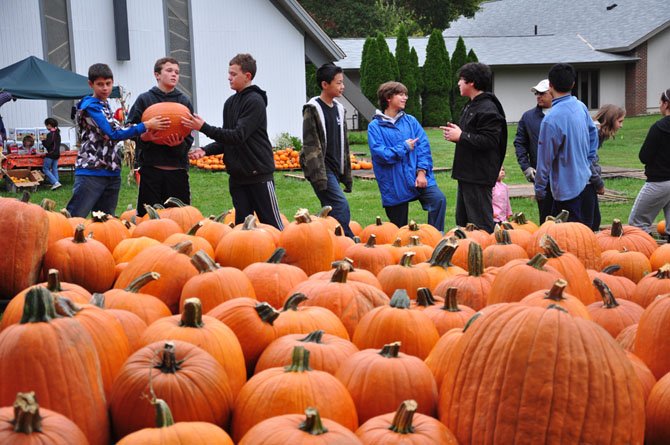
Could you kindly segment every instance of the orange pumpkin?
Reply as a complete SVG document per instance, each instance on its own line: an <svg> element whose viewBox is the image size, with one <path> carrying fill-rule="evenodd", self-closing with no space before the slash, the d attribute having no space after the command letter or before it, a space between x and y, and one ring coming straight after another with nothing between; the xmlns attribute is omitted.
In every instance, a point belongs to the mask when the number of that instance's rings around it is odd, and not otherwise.
<svg viewBox="0 0 670 445"><path fill-rule="evenodd" d="M629 251L624 248L621 250L609 250L602 252L602 263L603 267L614 265L618 265L622 268L613 274L615 275L625 276L635 283L637 283L646 275L651 272L651 265L647 257L642 252Z"/></svg>
<svg viewBox="0 0 670 445"><path fill-rule="evenodd" d="M635 354L645 362L657 379L661 379L666 373L670 372L670 343L666 341L666 337L667 333L670 329L670 294L663 294L655 299L644 311L639 321L635 342Z"/></svg>
<svg viewBox="0 0 670 445"><path fill-rule="evenodd" d="M547 265L556 269L567 281L568 285L566 291L570 294L580 299L583 304L587 305L601 300L594 298L592 282L586 269L578 257L569 252L564 252L553 238L546 233L540 240L540 242L543 253L547 258Z"/></svg>
<svg viewBox="0 0 670 445"><path fill-rule="evenodd" d="M549 290L539 290L531 293L522 299L520 303L530 306L534 306L546 308L552 305L560 306L573 316L590 320L591 316L589 311L585 305L576 297L566 292L566 289L568 285L567 281L563 279L558 279Z"/></svg>
<svg viewBox="0 0 670 445"><path fill-rule="evenodd" d="M135 314L139 317L148 325L161 318L166 317L171 315L170 310L164 302L150 294L140 293L139 290L147 284L160 278L160 274L153 272L147 272L134 279L125 289L111 289L104 293L105 298L104 303L106 308L123 310L131 312Z"/></svg>
<svg viewBox="0 0 670 445"><path fill-rule="evenodd" d="M653 272L645 276L638 282L630 299L632 301L645 308L654 301L657 295L670 293L670 263L666 263L655 272Z"/></svg>
<svg viewBox="0 0 670 445"><path fill-rule="evenodd" d="M455 346L464 333L464 329L460 328L453 328L442 335L428 356L424 361L431 371L435 379L438 388L441 388L442 381L447 368L451 360L451 356L455 348Z"/></svg>
<svg viewBox="0 0 670 445"><path fill-rule="evenodd" d="M279 247L273 253L265 262L257 262L248 266L243 269L244 274L248 277L254 289L256 297L261 301L268 302L271 306L276 307L282 306L289 292L299 283L308 279L307 275L303 270L296 266L282 263L282 259L285 254L285 249Z"/></svg>
<svg viewBox="0 0 670 445"><path fill-rule="evenodd" d="M179 224L171 219L165 218L161 218L156 210L152 207L145 204L146 214L147 219L145 219L134 228L132 235L133 238L138 238L144 236L154 239L160 242L162 242L172 234L184 232Z"/></svg>
<svg viewBox="0 0 670 445"><path fill-rule="evenodd" d="M91 215L92 219L87 222L85 232L94 239L102 243L112 252L121 241L130 237L130 232L123 222L103 212L94 211Z"/></svg>
<svg viewBox="0 0 670 445"><path fill-rule="evenodd" d="M135 238L133 237L125 239L119 242L112 252L114 260L117 265L121 263L128 262L131 260L141 252L147 248L161 243L157 240L144 236Z"/></svg>
<svg viewBox="0 0 670 445"><path fill-rule="evenodd" d="M198 221L187 233L175 233L169 236L163 242L163 244L171 246L184 241L190 241L192 244L192 248L190 256L193 256L196 252L203 251L211 257L214 257L214 249L210 243L204 238L194 234L197 232L198 228L202 226L202 221Z"/></svg>
<svg viewBox="0 0 670 445"><path fill-rule="evenodd" d="M648 399L646 409L646 420L645 443L649 445L666 445L670 439L670 374L666 374L663 378L660 378L653 388Z"/></svg>
<svg viewBox="0 0 670 445"><path fill-rule="evenodd" d="M640 228L628 225L623 225L620 219L614 219L611 228L602 230L595 235L597 239L602 251L611 250L622 250L625 248L630 251L635 251L643 253L648 259L659 245L656 242L650 235Z"/></svg>
<svg viewBox="0 0 670 445"><path fill-rule="evenodd" d="M165 145L169 137L174 134L182 138L190 135L190 129L186 127L182 124L182 119L188 119L191 114L189 109L183 104L175 102L160 102L149 106L144 111L141 118L143 123L157 116L170 119L170 124L168 128L161 130L157 130L153 132L153 142L160 145Z"/></svg>
<svg viewBox="0 0 670 445"><path fill-rule="evenodd" d="M333 241L327 228L322 224L313 220L306 209L299 209L295 216L295 220L285 227L280 236L280 246L286 250L284 261L289 264L299 267L308 275L321 271L328 270L333 257Z"/></svg>
<svg viewBox="0 0 670 445"><path fill-rule="evenodd" d="M13 406L0 408L0 443L13 444L71 445L88 445L89 443L86 437L79 427L65 416L54 411L38 407L34 392L24 393L18 392Z"/></svg>
<svg viewBox="0 0 670 445"><path fill-rule="evenodd" d="M426 308L423 312L434 324L440 336L444 335L445 333L454 328L463 328L467 322L475 313L473 309L467 306L458 304L458 300L457 296L458 292L457 288L452 287L447 290L443 305L432 305Z"/></svg>
<svg viewBox="0 0 670 445"><path fill-rule="evenodd" d="M667 244L660 245L651 255L649 259L651 264L652 270L657 270L666 263L670 263L670 244L666 243Z"/></svg>
<svg viewBox="0 0 670 445"><path fill-rule="evenodd" d="M528 256L523 247L512 243L508 231L498 227L494 232L496 243L488 246L483 250L483 259L485 267L500 267L515 259L528 259Z"/></svg>
<svg viewBox="0 0 670 445"><path fill-rule="evenodd" d="M530 220L528 220L523 212L517 212L512 216L511 221L512 226L516 229L520 229L528 232L532 234L533 233L538 230L538 226Z"/></svg>
<svg viewBox="0 0 670 445"><path fill-rule="evenodd" d="M410 244L411 236L418 236L420 241L424 244L435 247L442 237L441 232L429 224L419 224L412 220L409 224L398 229L394 237L394 238L400 238L403 245Z"/></svg>
<svg viewBox="0 0 670 445"><path fill-rule="evenodd" d="M67 219L62 213L55 211L55 201L44 197L40 205L46 212L49 221L48 244L49 247L58 240L71 237L73 234L73 229L67 220Z"/></svg>
<svg viewBox="0 0 670 445"><path fill-rule="evenodd" d="M590 269L586 269L592 283L595 278L601 279L612 291L620 299L624 299L631 300L637 285L628 278L624 276L614 275L620 269L620 265L612 265L606 267L600 272ZM597 288L591 287L594 295L594 302L600 301L601 295Z"/></svg>
<svg viewBox="0 0 670 445"><path fill-rule="evenodd" d="M275 242L273 237L270 233L263 229L258 228L256 222L256 216L252 214L247 216L243 224L238 226L230 233L223 238L216 247L216 261L223 266L234 267L241 270L253 263L264 261L273 254L276 248Z"/></svg>
<svg viewBox="0 0 670 445"><path fill-rule="evenodd" d="M627 326L627 327L622 330L616 338L617 343L625 350L629 352L634 353L635 340L637 335L638 323Z"/></svg>
<svg viewBox="0 0 670 445"><path fill-rule="evenodd" d="M365 227L360 234L361 243L367 243L371 235L374 234L379 244L391 244L396 237L395 236L399 229L394 223L388 221L384 222L380 216L376 216L375 223Z"/></svg>
<svg viewBox="0 0 670 445"><path fill-rule="evenodd" d="M474 310L479 310L486 305L491 286L494 279L494 275L485 271L484 268L482 254L482 246L475 242L468 243L468 260L469 264L467 274L458 274L445 278L434 288L433 292L437 295L445 297L447 290L451 287L458 289L460 302L464 305L470 307Z"/></svg>
<svg viewBox="0 0 670 445"><path fill-rule="evenodd" d="M375 234L370 234L365 244L359 243L349 247L345 252L345 256L350 259L357 268L367 270L376 276L384 267L395 263L393 254L387 249L377 245L377 239Z"/></svg>
<svg viewBox="0 0 670 445"><path fill-rule="evenodd" d="M349 339L348 333L345 327L338 317L331 311L325 308L317 306L304 306L298 307L299 304L308 299L304 294L296 293L287 298L279 317L275 320L274 325L278 337L289 334L307 334L316 330L320 329L329 334L335 335L344 339Z"/></svg>
<svg viewBox="0 0 670 445"><path fill-rule="evenodd" d="M501 268L495 277L492 283L490 292L487 299L487 305L504 302L512 302L519 301L532 292L539 290L551 288L554 282L558 279L563 277L557 270L552 267L546 265L547 259L544 255L538 254L529 260L524 260L520 259L511 261Z"/></svg>

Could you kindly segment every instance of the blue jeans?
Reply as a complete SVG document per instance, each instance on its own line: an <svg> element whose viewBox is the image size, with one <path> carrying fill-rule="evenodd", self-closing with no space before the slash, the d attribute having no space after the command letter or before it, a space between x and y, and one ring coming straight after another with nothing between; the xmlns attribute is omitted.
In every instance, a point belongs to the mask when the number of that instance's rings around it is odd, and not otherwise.
<svg viewBox="0 0 670 445"><path fill-rule="evenodd" d="M445 196L438 186L431 186L424 189L417 189L419 192L419 197L417 198L421 204L423 209L428 212L428 223L443 233L445 224L446 200ZM385 211L390 221L400 227L408 224L408 202L397 205L385 207Z"/></svg>
<svg viewBox="0 0 670 445"><path fill-rule="evenodd" d="M552 209L552 215L558 215L563 210L567 210L569 213L568 222L578 222L588 226L590 229L593 223L593 211L586 214L583 212L584 203L587 202L587 206L592 206L588 204L593 199L594 199L591 193L594 189L590 189L588 184L577 197L563 201L557 201L555 198Z"/></svg>
<svg viewBox="0 0 670 445"><path fill-rule="evenodd" d="M332 209L329 215L336 219L343 229L345 236L352 238L354 235L349 226L350 218L350 210L348 202L340 185L337 176L332 171L327 171L327 188L324 190L318 190L312 185L316 194L320 201L322 207L331 205Z"/></svg>
<svg viewBox="0 0 670 445"><path fill-rule="evenodd" d="M43 164L43 171L50 183L53 185L59 182L58 169L58 159L53 159L45 157Z"/></svg>
<svg viewBox="0 0 670 445"><path fill-rule="evenodd" d="M101 211L114 216L117 205L121 182L120 176L95 176L75 175L73 194L66 207L71 216L83 217L86 218L91 211Z"/></svg>

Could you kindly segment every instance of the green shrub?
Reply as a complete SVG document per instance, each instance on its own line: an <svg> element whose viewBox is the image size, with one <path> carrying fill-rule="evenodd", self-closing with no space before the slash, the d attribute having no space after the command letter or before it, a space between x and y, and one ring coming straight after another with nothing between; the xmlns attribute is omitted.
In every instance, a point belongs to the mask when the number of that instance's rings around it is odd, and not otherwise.
<svg viewBox="0 0 670 445"><path fill-rule="evenodd" d="M291 135L287 132L283 132L276 137L273 141L273 147L276 149L285 149L291 146L294 150L299 151L302 149L302 143L300 138Z"/></svg>
<svg viewBox="0 0 670 445"><path fill-rule="evenodd" d="M348 140L350 145L366 145L366 147L368 143L367 136L367 132L363 131L349 131L348 134Z"/></svg>

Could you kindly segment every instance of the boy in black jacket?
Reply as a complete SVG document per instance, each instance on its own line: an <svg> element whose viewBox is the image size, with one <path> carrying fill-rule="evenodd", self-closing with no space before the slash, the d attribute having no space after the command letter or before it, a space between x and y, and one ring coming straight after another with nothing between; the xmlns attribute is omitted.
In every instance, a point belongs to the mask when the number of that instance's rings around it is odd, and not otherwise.
<svg viewBox="0 0 670 445"><path fill-rule="evenodd" d="M489 92L491 83L491 70L487 65L479 63L466 63L459 71L459 79L458 84L461 96L469 97L470 101L465 105L458 125L449 122L443 129L445 139L456 143L452 171L452 178L458 181L456 208L456 225L463 226L472 223L492 234L494 227L492 211L492 189L496 182L505 156L507 140L507 129L505 116L502 106L494 94Z"/></svg>
<svg viewBox="0 0 670 445"><path fill-rule="evenodd" d="M148 132L135 139L136 143L136 162L140 169L140 179L137 208L137 216L143 216L146 212L144 204L153 205L157 203L162 203L170 197L176 197L186 204L190 204L190 191L188 171L188 152L194 142L191 135L184 138L174 135L169 138L167 145L153 143L152 132ZM139 95L128 115L128 121L137 124L141 122L144 111L151 105L162 102L175 102L184 105L193 113L193 108L189 98L176 88L179 78L179 63L175 58L165 57L156 61L154 68L154 75L157 81L157 85L148 91Z"/></svg>
<svg viewBox="0 0 670 445"><path fill-rule="evenodd" d="M275 167L271 144L267 134L267 117L266 113L267 99L266 92L251 83L256 74L256 60L249 54L237 54L229 63L228 78L231 88L237 92L226 100L223 110L223 127L212 127L197 115L182 121L186 127L200 131L215 141L202 149L198 148L189 153L190 158L197 159L207 155L224 153L224 160L229 177L229 190L235 210L235 224L243 223L245 217L255 212L260 222L272 225L282 231L283 227L275 193L273 175Z"/></svg>

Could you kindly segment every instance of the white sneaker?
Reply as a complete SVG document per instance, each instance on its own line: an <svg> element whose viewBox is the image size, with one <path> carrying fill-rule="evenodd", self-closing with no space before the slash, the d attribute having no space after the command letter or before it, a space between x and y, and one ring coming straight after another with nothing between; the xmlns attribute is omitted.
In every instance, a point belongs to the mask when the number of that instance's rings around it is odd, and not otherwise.
<svg viewBox="0 0 670 445"><path fill-rule="evenodd" d="M51 190L55 190L61 187L63 185L59 182L55 183L51 188Z"/></svg>

